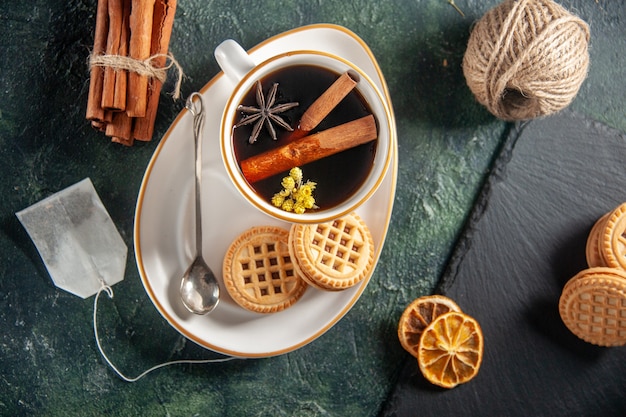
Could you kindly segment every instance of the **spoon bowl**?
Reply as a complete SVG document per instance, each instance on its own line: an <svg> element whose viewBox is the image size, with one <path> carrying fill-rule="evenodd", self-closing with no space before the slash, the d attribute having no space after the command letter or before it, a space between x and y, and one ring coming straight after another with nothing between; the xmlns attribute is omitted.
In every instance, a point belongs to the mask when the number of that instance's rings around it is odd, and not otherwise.
<svg viewBox="0 0 626 417"><path fill-rule="evenodd" d="M202 257L197 257L184 274L181 284L180 290L182 302L189 311L198 314L206 314L212 311L217 305L219 300L220 290L216 278L210 269L206 264Z"/></svg>
<svg viewBox="0 0 626 417"><path fill-rule="evenodd" d="M202 165L201 158L201 136L204 120L204 108L202 98L199 93L192 93L187 100L186 107L193 116L195 149L195 200L196 258L185 272L181 280L180 293L182 303L190 312L201 315L206 314L214 310L219 301L220 291L218 282L214 274L203 259L202 252L202 234L201 201L200 197Z"/></svg>

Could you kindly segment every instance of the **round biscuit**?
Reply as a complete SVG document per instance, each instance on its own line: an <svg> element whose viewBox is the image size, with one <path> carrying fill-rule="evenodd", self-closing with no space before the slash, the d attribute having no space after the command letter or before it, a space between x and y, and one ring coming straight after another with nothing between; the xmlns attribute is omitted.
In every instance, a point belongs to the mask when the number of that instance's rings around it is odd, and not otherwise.
<svg viewBox="0 0 626 417"><path fill-rule="evenodd" d="M223 267L223 277L226 289L234 301L242 307L248 310L260 313L272 313L284 310L294 304L303 294L306 288L306 283L294 268L293 262L289 254L288 243L289 232L283 228L271 226L258 226L247 230L234 240L229 247L224 258Z"/></svg>
<svg viewBox="0 0 626 417"><path fill-rule="evenodd" d="M614 268L620 268L626 270L626 202L622 204L609 213L604 229L600 235L600 250L606 262L606 266Z"/></svg>
<svg viewBox="0 0 626 417"><path fill-rule="evenodd" d="M297 256L297 252L294 247L294 241L293 237L297 234L293 232L294 227L296 227L295 223L291 228L288 241L289 249L294 268L298 274L308 285L314 288L321 290L333 290L333 288L328 288L321 285L315 281L307 277L307 276L301 268L299 264Z"/></svg>
<svg viewBox="0 0 626 417"><path fill-rule="evenodd" d="M600 246L600 237L604 230L606 221L610 213L606 213L595 222L588 236L586 244L586 257L587 263L590 268L607 266L606 262L602 253Z"/></svg>
<svg viewBox="0 0 626 417"><path fill-rule="evenodd" d="M351 213L341 218L320 224L296 224L292 226L290 233L292 241L290 248L292 256L302 272L302 277L313 286L328 290L342 290L353 286L360 282L370 273L374 263L374 243L369 229L362 219L355 213Z"/></svg>
<svg viewBox="0 0 626 417"><path fill-rule="evenodd" d="M626 272L617 268L596 267L583 270L569 280L563 289L559 302L559 313L566 327L575 335L586 342L601 346L621 346L626 345Z"/></svg>

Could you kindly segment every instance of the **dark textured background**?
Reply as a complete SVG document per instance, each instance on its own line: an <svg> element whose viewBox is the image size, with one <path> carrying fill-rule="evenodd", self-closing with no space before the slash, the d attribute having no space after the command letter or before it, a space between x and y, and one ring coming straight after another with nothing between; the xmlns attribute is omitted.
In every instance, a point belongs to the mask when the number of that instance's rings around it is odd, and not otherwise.
<svg viewBox="0 0 626 417"><path fill-rule="evenodd" d="M378 415L394 385L407 357L397 342L396 325L400 313L413 298L434 291L510 126L495 119L475 102L464 81L460 66L471 24L497 1L456 0L466 16L462 17L444 0L382 1L217 1L180 0L170 49L185 70L184 95L199 89L219 71L211 52L224 38L233 38L247 48L288 29L312 23L335 23L354 31L371 47L387 80L397 119L399 156L398 187L391 227L378 267L365 293L349 314L321 338L298 351L274 358L198 366L177 366L164 369L132 385L122 382L105 366L94 344L91 322L92 300L83 300L54 288L34 247L13 213L89 176L127 244L132 249L133 215L141 178L158 141L183 106L163 94L153 142L128 148L111 143L84 120L88 82L87 59L91 47L96 0L0 0L0 196L0 415L90 416L94 415L251 416L309 415L314 416ZM187 342L162 319L145 294L130 249L125 281L115 286L116 296L112 301L103 299L100 310L102 339L113 360L131 376L163 360L212 356ZM626 132L626 12L623 0L565 0L560 3L591 24L591 71L571 109L619 131Z"/></svg>

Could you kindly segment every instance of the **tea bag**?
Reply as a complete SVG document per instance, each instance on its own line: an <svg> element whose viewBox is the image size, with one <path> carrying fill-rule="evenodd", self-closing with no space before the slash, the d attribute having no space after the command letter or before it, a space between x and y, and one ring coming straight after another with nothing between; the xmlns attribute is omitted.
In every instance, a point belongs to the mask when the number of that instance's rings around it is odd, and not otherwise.
<svg viewBox="0 0 626 417"><path fill-rule="evenodd" d="M33 241L55 285L64 290L83 298L96 294L103 285L110 286L122 280L124 275L128 249L96 192L91 179L87 178L15 214Z"/></svg>
<svg viewBox="0 0 626 417"><path fill-rule="evenodd" d="M109 298L113 298L112 285L123 280L127 255L127 248L96 192L91 181L87 178L21 211L16 214L35 244L53 281L57 287L84 298L94 295L93 325L96 344L103 358L114 372L124 381L135 382L155 370L174 364L199 364L221 362L235 359L231 357L212 359L170 361L153 366L135 377L128 377L117 368L105 353L101 343L98 331L97 314L99 296L103 292L107 293Z"/></svg>

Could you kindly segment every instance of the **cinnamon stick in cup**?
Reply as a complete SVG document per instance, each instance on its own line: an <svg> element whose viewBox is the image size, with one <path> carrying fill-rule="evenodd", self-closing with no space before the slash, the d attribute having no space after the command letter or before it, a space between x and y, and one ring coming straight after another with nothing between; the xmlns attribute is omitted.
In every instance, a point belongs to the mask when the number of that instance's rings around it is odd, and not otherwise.
<svg viewBox="0 0 626 417"><path fill-rule="evenodd" d="M345 97L356 85L358 81L358 75L349 73L351 71L346 71L319 97L315 101L305 112L301 118L296 135L302 135L313 130Z"/></svg>
<svg viewBox="0 0 626 417"><path fill-rule="evenodd" d="M369 115L359 119L304 137L299 140L290 142L283 146L243 160L240 165L241 171L248 182L253 183L288 170L296 166L300 166L371 141L376 139L378 134L374 115Z"/></svg>
<svg viewBox="0 0 626 417"><path fill-rule="evenodd" d="M130 57L137 60L144 60L150 57L154 6L156 0L132 0L131 11L129 25L130 29L129 52ZM129 71L128 78L126 110L129 117L144 117L146 112L148 85L148 76Z"/></svg>

